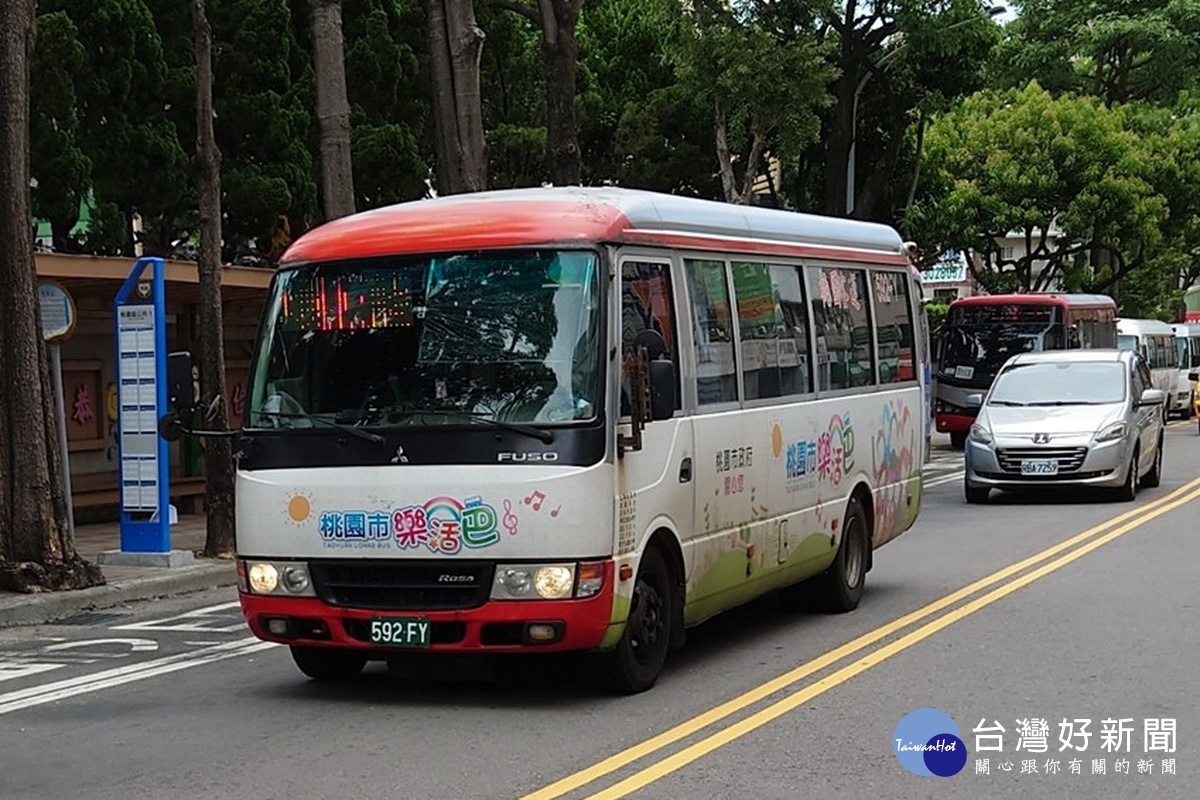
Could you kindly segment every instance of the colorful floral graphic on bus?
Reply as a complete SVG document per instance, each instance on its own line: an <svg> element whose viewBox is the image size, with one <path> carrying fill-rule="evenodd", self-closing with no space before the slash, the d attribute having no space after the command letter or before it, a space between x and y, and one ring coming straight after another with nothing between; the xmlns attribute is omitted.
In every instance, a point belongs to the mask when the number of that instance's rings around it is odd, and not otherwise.
<svg viewBox="0 0 1200 800"><path fill-rule="evenodd" d="M900 518L900 511L905 505L909 489L908 482L915 472L916 431L913 427L911 409L899 401L892 401L884 407L880 426L872 444L872 453L874 462L876 534L880 544L893 537L905 524Z"/></svg>
<svg viewBox="0 0 1200 800"><path fill-rule="evenodd" d="M426 548L433 553L453 555L465 548L472 549L486 548L500 541L497 511L477 496L461 501L455 498L442 496L429 499L423 504L406 506L389 510L329 510L321 512L318 518L318 532L326 547L377 548L397 547L402 550ZM505 523L509 532L515 535L517 526L515 517ZM288 504L294 505L295 497Z"/></svg>

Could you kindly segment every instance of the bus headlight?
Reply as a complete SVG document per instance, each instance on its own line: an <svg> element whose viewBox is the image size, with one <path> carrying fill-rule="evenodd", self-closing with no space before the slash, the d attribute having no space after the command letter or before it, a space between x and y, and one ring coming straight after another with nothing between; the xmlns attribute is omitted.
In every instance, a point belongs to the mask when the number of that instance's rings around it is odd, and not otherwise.
<svg viewBox="0 0 1200 800"><path fill-rule="evenodd" d="M556 566L540 567L535 573L534 582L534 587L540 596L547 599L563 599L571 596L574 583L574 571L572 567Z"/></svg>
<svg viewBox="0 0 1200 800"><path fill-rule="evenodd" d="M249 585L252 591L259 594L269 594L275 591L278 585L278 571L274 565L269 563L253 563L248 570Z"/></svg>
<svg viewBox="0 0 1200 800"><path fill-rule="evenodd" d="M492 600L559 600L590 596L600 590L589 571L587 587L582 586L576 591L577 564L573 563L561 564L511 565L498 565L491 594Z"/></svg>
<svg viewBox="0 0 1200 800"><path fill-rule="evenodd" d="M239 580L239 588L244 592L261 595L288 596L315 596L307 564L303 562L252 560L239 559L237 569Z"/></svg>

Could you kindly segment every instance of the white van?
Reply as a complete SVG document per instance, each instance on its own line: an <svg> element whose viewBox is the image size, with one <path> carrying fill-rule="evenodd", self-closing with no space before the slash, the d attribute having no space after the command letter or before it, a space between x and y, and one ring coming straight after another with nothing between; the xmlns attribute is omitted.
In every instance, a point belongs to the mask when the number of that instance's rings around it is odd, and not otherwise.
<svg viewBox="0 0 1200 800"><path fill-rule="evenodd" d="M1173 405L1183 400L1188 405L1181 415L1185 418L1190 416L1196 389L1196 382L1189 379L1189 373L1200 369L1200 324L1177 323L1172 326L1176 336L1176 345L1179 362Z"/></svg>
<svg viewBox="0 0 1200 800"><path fill-rule="evenodd" d="M1157 320L1117 318L1117 345L1119 349L1141 353L1151 371L1153 388L1162 390L1169 398L1163 409L1164 416L1181 412L1186 414L1187 398L1180 400L1177 396L1176 388L1179 372L1179 362L1176 343L1176 334L1171 325Z"/></svg>

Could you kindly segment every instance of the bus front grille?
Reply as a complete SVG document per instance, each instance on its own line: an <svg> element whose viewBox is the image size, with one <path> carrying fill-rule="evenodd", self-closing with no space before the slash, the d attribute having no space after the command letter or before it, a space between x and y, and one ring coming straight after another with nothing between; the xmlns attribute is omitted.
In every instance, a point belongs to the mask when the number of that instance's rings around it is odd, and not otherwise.
<svg viewBox="0 0 1200 800"><path fill-rule="evenodd" d="M331 605L384 610L443 610L475 608L484 604L489 597L494 573L494 563L482 561L368 561L345 560L341 561L313 561L309 565L315 591L320 598Z"/></svg>

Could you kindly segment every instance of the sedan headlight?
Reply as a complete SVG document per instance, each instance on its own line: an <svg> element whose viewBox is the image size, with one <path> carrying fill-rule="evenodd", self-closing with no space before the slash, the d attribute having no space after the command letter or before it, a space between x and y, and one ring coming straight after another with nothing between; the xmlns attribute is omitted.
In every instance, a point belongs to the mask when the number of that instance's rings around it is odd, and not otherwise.
<svg viewBox="0 0 1200 800"><path fill-rule="evenodd" d="M971 426L969 433L969 437L972 441L983 444L989 444L994 440L988 428L981 424L976 423Z"/></svg>
<svg viewBox="0 0 1200 800"><path fill-rule="evenodd" d="M302 562L254 560L239 559L237 563L238 586L242 592L251 594L281 596L315 596L307 564Z"/></svg>
<svg viewBox="0 0 1200 800"><path fill-rule="evenodd" d="M1126 436L1128 428L1125 422L1121 421L1112 424L1106 427L1096 434L1095 441L1102 442L1117 440Z"/></svg>

